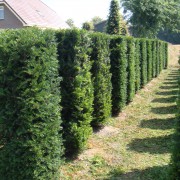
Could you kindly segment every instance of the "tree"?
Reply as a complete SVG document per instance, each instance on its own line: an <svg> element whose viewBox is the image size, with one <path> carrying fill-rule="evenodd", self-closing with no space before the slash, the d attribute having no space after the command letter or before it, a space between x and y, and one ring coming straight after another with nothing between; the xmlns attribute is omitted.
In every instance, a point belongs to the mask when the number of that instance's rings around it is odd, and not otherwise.
<svg viewBox="0 0 180 180"><path fill-rule="evenodd" d="M120 10L119 4L117 0L112 0L111 3L110 7L110 11L109 16L107 22L107 27L106 32L109 34L120 34L121 30L120 29L120 15L119 8Z"/></svg>
<svg viewBox="0 0 180 180"><path fill-rule="evenodd" d="M140 0L142 1L136 0L122 0L122 5L124 8L124 12L126 13L128 20L132 27L132 34L137 37L156 37L157 34L160 29L165 28L171 29L173 30L177 30L180 25L180 14L178 10L179 5L180 7L179 0Z"/></svg>
<svg viewBox="0 0 180 180"><path fill-rule="evenodd" d="M66 20L66 23L71 27L69 28L74 28L75 27L74 22L71 18L70 18Z"/></svg>
<svg viewBox="0 0 180 180"><path fill-rule="evenodd" d="M91 21L93 24L94 25L95 25L103 21L103 19L98 16L94 16L96 17L93 17Z"/></svg>
<svg viewBox="0 0 180 180"><path fill-rule="evenodd" d="M84 29L88 31L90 31L94 29L94 25L90 22L84 22L82 25L82 29Z"/></svg>

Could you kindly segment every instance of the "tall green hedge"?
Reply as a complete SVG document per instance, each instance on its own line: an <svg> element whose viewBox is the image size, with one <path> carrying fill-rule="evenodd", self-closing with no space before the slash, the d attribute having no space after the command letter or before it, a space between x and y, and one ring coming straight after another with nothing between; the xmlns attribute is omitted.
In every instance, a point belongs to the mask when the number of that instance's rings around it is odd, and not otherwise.
<svg viewBox="0 0 180 180"><path fill-rule="evenodd" d="M163 68L163 43L161 40L159 43L159 50L160 48L159 57L159 71L161 72Z"/></svg>
<svg viewBox="0 0 180 180"><path fill-rule="evenodd" d="M157 63L157 51L156 53L157 49L156 40L153 40L152 45L152 74L153 78L157 77L157 67L156 69Z"/></svg>
<svg viewBox="0 0 180 180"><path fill-rule="evenodd" d="M147 50L146 39L140 39L140 53L141 53L140 57L141 77L141 87L144 87L147 83Z"/></svg>
<svg viewBox="0 0 180 180"><path fill-rule="evenodd" d="M164 64L165 68L166 70L168 66L168 56L169 58L168 49L168 43L165 43L165 66Z"/></svg>
<svg viewBox="0 0 180 180"><path fill-rule="evenodd" d="M147 80L148 82L152 79L153 75L152 76L153 70L152 71L153 68L153 60L152 47L152 43L154 43L150 40L147 40Z"/></svg>
<svg viewBox="0 0 180 180"><path fill-rule="evenodd" d="M179 70L179 87L177 103L177 114L176 118L177 120L176 129L174 137L174 146L172 156L172 166L171 179L174 180L179 180L180 176L180 68ZM180 55L179 57L179 65L180 63Z"/></svg>
<svg viewBox="0 0 180 180"><path fill-rule="evenodd" d="M0 110L0 175L0 179L5 180L10 180L15 179L19 180L32 179L40 180L45 179L58 179L60 173L58 173L61 160L62 148L62 142L60 133L60 98L59 87L60 79L58 76L58 62L56 53L57 49L53 31L44 31L36 29L23 29L21 30L10 30L1 32L0 39Z"/></svg>
<svg viewBox="0 0 180 180"><path fill-rule="evenodd" d="M127 42L125 38L117 36L113 36L111 39L110 48L111 49L111 53L110 57L111 61L112 85L112 109L113 115L116 115L117 114L125 107L127 98Z"/></svg>
<svg viewBox="0 0 180 180"><path fill-rule="evenodd" d="M111 103L112 105L111 98L112 85L111 83L110 62L110 52L109 45L110 41L109 36L99 33L93 33L91 36L92 42L92 46L91 59L93 63L91 71L93 80L94 92L93 113L93 118L92 125L95 126L100 126L104 124L108 119L111 115L111 109L112 111Z"/></svg>
<svg viewBox="0 0 180 180"><path fill-rule="evenodd" d="M159 41L156 41L156 67L157 77L160 73L160 45Z"/></svg>
<svg viewBox="0 0 180 180"><path fill-rule="evenodd" d="M139 40L140 41L139 39L135 39L135 88L136 92L140 89L141 85L141 78L140 63L140 44Z"/></svg>
<svg viewBox="0 0 180 180"><path fill-rule="evenodd" d="M58 49L59 61L60 65L59 74L63 78L61 82L62 102L61 101L62 109L62 117L63 135L66 152L68 154L76 153L82 150L85 146L88 138L92 132L90 124L92 120L92 112L93 110L92 106L93 102L93 87L92 83L90 69L91 71L91 64L89 55L91 50L91 40L88 33L84 31L74 29L72 30L61 31L57 32Z"/></svg>
<svg viewBox="0 0 180 180"><path fill-rule="evenodd" d="M127 101L128 103L132 101L134 96L135 96L135 42L134 38L130 37L128 37L127 40L127 62L128 60L127 65L128 63L127 72Z"/></svg>

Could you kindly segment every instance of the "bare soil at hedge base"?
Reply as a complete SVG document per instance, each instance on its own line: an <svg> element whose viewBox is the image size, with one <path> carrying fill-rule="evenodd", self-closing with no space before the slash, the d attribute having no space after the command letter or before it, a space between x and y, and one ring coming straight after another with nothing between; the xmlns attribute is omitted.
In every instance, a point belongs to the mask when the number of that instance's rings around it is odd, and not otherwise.
<svg viewBox="0 0 180 180"><path fill-rule="evenodd" d="M172 142L172 137L174 132L176 107L177 90L178 70L178 57L180 49L180 45L173 45L169 44L169 67L167 70L163 70L159 77L151 81L144 89L140 90L135 97L133 102L128 105L118 117L110 119L106 126L102 129L94 133L90 139L89 138L87 149L83 152L74 160L67 161L61 168L61 180L80 180L78 179L86 180L104 179L111 180L169 180L168 176L169 166L171 156Z"/></svg>

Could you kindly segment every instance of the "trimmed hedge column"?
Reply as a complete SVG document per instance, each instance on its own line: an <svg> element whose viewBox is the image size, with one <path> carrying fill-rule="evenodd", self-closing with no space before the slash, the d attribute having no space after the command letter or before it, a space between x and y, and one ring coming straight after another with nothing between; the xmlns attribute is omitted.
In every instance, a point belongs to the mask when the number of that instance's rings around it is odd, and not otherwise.
<svg viewBox="0 0 180 180"><path fill-rule="evenodd" d="M157 61L156 68L157 76L159 76L160 72L160 46L159 41L160 40L156 41L156 47L157 45L156 50L157 56L156 63Z"/></svg>
<svg viewBox="0 0 180 180"><path fill-rule="evenodd" d="M111 115L112 106L111 97L112 86L111 82L110 63L110 48L109 50L110 37L100 33L94 33L91 35L92 41L92 48L91 59L93 62L92 71L91 69L92 74L94 90L93 114L93 118L92 125L95 126L102 126Z"/></svg>
<svg viewBox="0 0 180 180"><path fill-rule="evenodd" d="M139 39L135 39L135 87L136 93L139 89L140 91L141 83L141 79L140 64L140 41Z"/></svg>
<svg viewBox="0 0 180 180"><path fill-rule="evenodd" d="M156 40L153 40L152 45L152 74L153 78L157 77L157 67L156 69L157 63L157 53L156 52L157 48L156 44Z"/></svg>
<svg viewBox="0 0 180 180"><path fill-rule="evenodd" d="M92 120L92 114L93 108L92 109L93 100L93 89L90 70L91 70L90 53L90 49L91 41L87 31L74 30L70 30L62 31L57 32L57 38L59 43L58 48L59 59L60 67L59 72L61 77L63 78L61 82L62 100L61 104L62 106L63 133L64 143L66 150L67 154L77 153L82 150L85 146L88 138L91 135L92 131L90 124Z"/></svg>
<svg viewBox="0 0 180 180"><path fill-rule="evenodd" d="M123 108L124 106L125 108L127 97L127 43L126 39L118 36L113 36L111 40L110 46L111 52L110 58L111 60L111 64L112 82L112 88L113 86L112 93L112 111L114 115L118 114Z"/></svg>
<svg viewBox="0 0 180 180"><path fill-rule="evenodd" d="M127 40L127 58L128 62L127 65L128 63L127 72L127 101L128 103L132 101L135 95L135 43L134 38L130 37L128 37Z"/></svg>
<svg viewBox="0 0 180 180"><path fill-rule="evenodd" d="M45 31L29 28L31 29L11 30L1 32L0 41L0 103L0 134L1 138L0 153L0 179L5 180L10 180L15 179L19 180L32 179L40 180L45 179L59 179L59 168L61 160L62 148L62 144L61 135L59 134L61 121L60 118L60 99L59 86L60 80L58 76L58 62L56 52L57 50L53 31Z"/></svg>
<svg viewBox="0 0 180 180"><path fill-rule="evenodd" d="M152 68L153 65L152 60L153 62L152 55L153 55L152 52L152 41L151 40L147 40L147 73L148 71L147 79L148 83L152 78L152 72L153 66Z"/></svg>
<svg viewBox="0 0 180 180"><path fill-rule="evenodd" d="M168 65L168 57L169 59L168 55L169 57L168 52L168 43L165 43L165 69L167 69Z"/></svg>
<svg viewBox="0 0 180 180"><path fill-rule="evenodd" d="M146 39L140 39L140 54L141 52L140 60L141 76L141 87L144 87L147 83L147 52Z"/></svg>

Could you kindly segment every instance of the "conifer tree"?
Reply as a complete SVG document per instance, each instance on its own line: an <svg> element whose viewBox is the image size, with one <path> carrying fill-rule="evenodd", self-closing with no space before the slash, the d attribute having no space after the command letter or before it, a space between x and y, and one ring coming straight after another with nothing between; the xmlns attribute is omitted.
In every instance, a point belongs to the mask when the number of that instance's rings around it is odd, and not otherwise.
<svg viewBox="0 0 180 180"><path fill-rule="evenodd" d="M121 34L120 21L120 15L119 8L120 10L119 4L117 0L112 0L111 2L110 9L109 18L108 16L106 31L109 34Z"/></svg>

